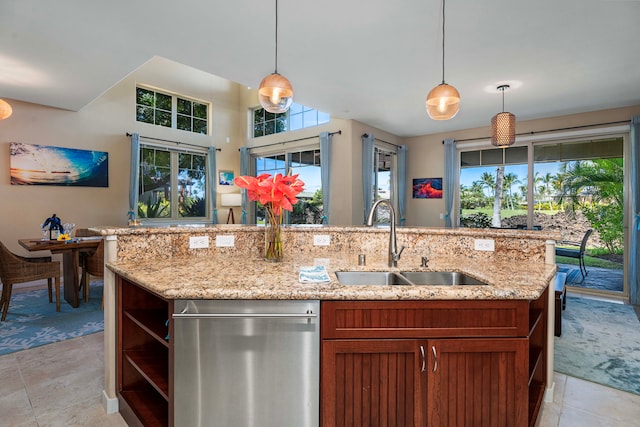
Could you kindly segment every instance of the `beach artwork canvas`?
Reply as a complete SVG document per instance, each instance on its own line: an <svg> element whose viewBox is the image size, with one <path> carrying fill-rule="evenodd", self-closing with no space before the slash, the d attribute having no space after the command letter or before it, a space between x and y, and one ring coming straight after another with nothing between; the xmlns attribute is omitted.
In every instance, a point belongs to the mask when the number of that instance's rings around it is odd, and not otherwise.
<svg viewBox="0 0 640 427"><path fill-rule="evenodd" d="M10 147L10 181L12 185L46 185L100 187L108 187L108 153L104 152L40 145L11 142Z"/></svg>
<svg viewBox="0 0 640 427"><path fill-rule="evenodd" d="M434 198L442 198L442 178L419 178L417 179L413 179L413 198L425 199Z"/></svg>

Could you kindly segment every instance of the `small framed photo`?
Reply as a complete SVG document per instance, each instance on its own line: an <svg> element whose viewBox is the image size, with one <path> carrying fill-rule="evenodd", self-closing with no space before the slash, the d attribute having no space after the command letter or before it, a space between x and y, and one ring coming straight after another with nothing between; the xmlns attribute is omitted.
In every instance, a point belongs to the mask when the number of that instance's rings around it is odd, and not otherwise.
<svg viewBox="0 0 640 427"><path fill-rule="evenodd" d="M232 171L228 171L220 170L219 173L219 185L224 186L233 186L234 184L234 172Z"/></svg>
<svg viewBox="0 0 640 427"><path fill-rule="evenodd" d="M413 185L412 190L413 198L422 199L429 199L433 198L440 199L442 198L442 178L419 178L417 179L413 179Z"/></svg>

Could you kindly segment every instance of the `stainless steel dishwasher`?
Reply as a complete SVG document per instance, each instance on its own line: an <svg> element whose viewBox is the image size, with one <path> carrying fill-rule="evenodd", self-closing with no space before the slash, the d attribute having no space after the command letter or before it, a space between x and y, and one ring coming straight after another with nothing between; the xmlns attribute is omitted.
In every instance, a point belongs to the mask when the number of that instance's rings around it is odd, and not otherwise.
<svg viewBox="0 0 640 427"><path fill-rule="evenodd" d="M319 425L319 350L320 346L319 301L270 300L179 300L174 302L174 425L182 427L209 426L214 427L298 427Z"/></svg>

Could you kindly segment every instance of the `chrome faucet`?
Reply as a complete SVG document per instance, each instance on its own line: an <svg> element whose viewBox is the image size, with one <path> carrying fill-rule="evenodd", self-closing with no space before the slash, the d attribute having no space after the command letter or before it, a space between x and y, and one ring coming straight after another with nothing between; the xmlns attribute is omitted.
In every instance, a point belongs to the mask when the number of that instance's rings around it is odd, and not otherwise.
<svg viewBox="0 0 640 427"><path fill-rule="evenodd" d="M381 204L385 204L389 207L390 213L390 235L388 257L389 255L389 267L397 267L397 262L400 258L401 254L404 249L404 245L400 247L399 252L397 246L396 231L395 210L389 199L378 199L372 206L368 215L366 223L367 226L373 226L373 219L376 208Z"/></svg>

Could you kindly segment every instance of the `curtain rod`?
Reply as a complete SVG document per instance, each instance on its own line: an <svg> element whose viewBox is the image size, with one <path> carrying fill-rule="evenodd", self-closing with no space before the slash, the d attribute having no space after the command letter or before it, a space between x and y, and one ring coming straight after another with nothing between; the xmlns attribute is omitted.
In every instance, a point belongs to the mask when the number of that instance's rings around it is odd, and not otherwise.
<svg viewBox="0 0 640 427"><path fill-rule="evenodd" d="M301 141L310 139L319 138L320 135L315 135L317 136L312 136L301 138L290 140L279 142L253 147L249 147L249 149L256 149L266 147L288 143L293 142ZM339 130L334 132L329 132L329 135L340 134L343 132Z"/></svg>
<svg viewBox="0 0 640 427"><path fill-rule="evenodd" d="M611 125L616 124L629 123L631 120L621 120L623 121L618 121L577 126L552 129L538 131L534 131L516 134L516 136L532 135L542 133L562 131L572 130L600 126ZM463 142L483 140L487 140L492 137L480 137L478 138L456 139L455 142ZM444 139L441 143L444 144Z"/></svg>
<svg viewBox="0 0 640 427"><path fill-rule="evenodd" d="M402 146L374 137L374 141L375 140L394 146L398 148L402 148ZM364 137L366 137L365 138L369 136L367 133L365 133L361 136Z"/></svg>
<svg viewBox="0 0 640 427"><path fill-rule="evenodd" d="M139 137L144 139L172 143L179 145L183 145L195 147L200 148L208 148L205 146L201 146L199 145L170 140L158 138L150 137L139 135ZM132 135L133 134L127 132L125 136L131 137ZM216 148L216 151L222 151L222 149L220 148Z"/></svg>

